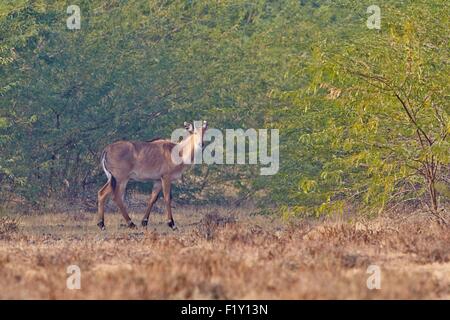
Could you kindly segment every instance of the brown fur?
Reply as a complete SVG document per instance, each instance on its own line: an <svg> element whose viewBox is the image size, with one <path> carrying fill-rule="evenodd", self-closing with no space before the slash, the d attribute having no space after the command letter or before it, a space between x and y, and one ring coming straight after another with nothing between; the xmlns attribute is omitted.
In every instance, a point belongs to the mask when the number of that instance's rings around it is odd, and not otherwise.
<svg viewBox="0 0 450 320"><path fill-rule="evenodd" d="M124 203L124 195L127 184L130 180L141 181L146 181L153 180L154 184L145 214L142 221L142 225L146 226L153 205L156 201L161 190L163 191L168 221L168 225L175 230L175 224L172 217L170 192L171 188L171 182L180 178L183 172L187 169L188 165L183 163L179 164L174 163L171 156L172 150L177 144L168 140L158 139L154 139L149 141L118 141L107 146L103 151L104 163L105 168L112 176L104 186L98 191L98 226L104 230L104 206L107 199L110 194L118 207L129 227L135 227L129 216ZM195 139L203 139L204 127L199 132L193 130L190 136L180 143L180 155L186 155L192 159L194 154Z"/></svg>

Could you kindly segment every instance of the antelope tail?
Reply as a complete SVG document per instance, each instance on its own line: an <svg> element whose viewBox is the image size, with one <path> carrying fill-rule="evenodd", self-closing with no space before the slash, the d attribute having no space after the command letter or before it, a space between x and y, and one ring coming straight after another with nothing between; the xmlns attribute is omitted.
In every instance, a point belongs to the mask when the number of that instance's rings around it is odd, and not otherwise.
<svg viewBox="0 0 450 320"><path fill-rule="evenodd" d="M111 186L113 190L113 192L116 186L116 180L112 174L111 173L106 167L106 152L105 150L102 154L101 161L102 166L105 173L107 177L108 181L108 183L111 183Z"/></svg>

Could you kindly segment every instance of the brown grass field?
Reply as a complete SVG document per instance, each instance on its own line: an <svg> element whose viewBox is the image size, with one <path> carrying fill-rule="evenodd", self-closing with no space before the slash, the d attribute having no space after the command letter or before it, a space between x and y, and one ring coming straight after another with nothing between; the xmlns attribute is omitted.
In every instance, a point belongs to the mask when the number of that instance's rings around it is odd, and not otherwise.
<svg viewBox="0 0 450 320"><path fill-rule="evenodd" d="M236 210L217 207L179 207L173 209L178 231L172 231L165 224L165 216L158 213L152 213L149 229L130 230L121 226L122 218L119 213L107 213L106 218L107 231L101 233L95 225L94 213L79 211L64 214L2 215L0 230L0 299L450 299L450 228L439 224L425 214L386 214L374 219L347 217L343 216L318 220L294 218L286 221L276 217L251 215L249 207ZM69 290L66 286L68 265L78 265L81 270L81 290ZM373 263L381 268L381 290L368 290L366 283L368 276L367 269ZM139 223L143 211L136 211L131 213L134 221Z"/></svg>

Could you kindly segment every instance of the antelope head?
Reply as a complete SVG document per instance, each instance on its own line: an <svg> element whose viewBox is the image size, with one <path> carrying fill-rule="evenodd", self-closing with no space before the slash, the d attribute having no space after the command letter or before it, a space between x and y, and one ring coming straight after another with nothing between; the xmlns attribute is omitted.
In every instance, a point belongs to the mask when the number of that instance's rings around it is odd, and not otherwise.
<svg viewBox="0 0 450 320"><path fill-rule="evenodd" d="M188 131L190 135L191 143L193 145L194 151L201 150L203 149L203 140L204 134L208 128L208 124L206 120L205 120L201 122L199 121L194 121L194 124L186 122L184 122L184 126L187 131Z"/></svg>
<svg viewBox="0 0 450 320"><path fill-rule="evenodd" d="M208 127L207 121L194 121L194 124L186 122L184 122L184 127L189 135L182 140L179 145L179 150L182 150L182 156L184 164L190 164L194 159L194 155L197 153L202 152L203 148L203 142L204 134Z"/></svg>

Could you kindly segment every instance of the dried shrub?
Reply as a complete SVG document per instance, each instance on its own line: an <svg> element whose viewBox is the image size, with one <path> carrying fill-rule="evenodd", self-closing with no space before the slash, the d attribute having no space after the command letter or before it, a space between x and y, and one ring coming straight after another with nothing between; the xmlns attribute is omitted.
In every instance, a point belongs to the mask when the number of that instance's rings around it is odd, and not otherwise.
<svg viewBox="0 0 450 320"><path fill-rule="evenodd" d="M2 216L4 217L0 217L0 239L8 239L10 238L12 234L16 233L18 231L19 221L18 223L18 218L13 218L6 216Z"/></svg>
<svg viewBox="0 0 450 320"><path fill-rule="evenodd" d="M163 217L154 217L152 228L133 230L117 228L122 219L120 215L109 215L109 228L105 234L96 229L94 215L91 221L77 221L66 214L54 215L26 216L21 221L28 227L20 229L9 239L0 241L0 299L284 299L444 299L450 297L449 230L424 216L382 216L372 219L344 219L300 220L288 225L271 217L251 216L244 210L231 216L226 208L201 209L195 208L183 210L185 214L176 214L179 230L173 231L168 228ZM83 273L82 290L66 290L67 274L63 271L71 264L79 265ZM368 277L367 266L377 264L382 270L382 290L368 290L366 283ZM57 227L63 222L64 228ZM79 224L83 228L73 228Z"/></svg>
<svg viewBox="0 0 450 320"><path fill-rule="evenodd" d="M235 218L228 216L221 215L216 211L212 211L214 212L207 213L202 219L199 223L197 230L198 234L205 238L207 240L211 240L213 239L218 228L221 228L228 224L231 224L236 222Z"/></svg>

